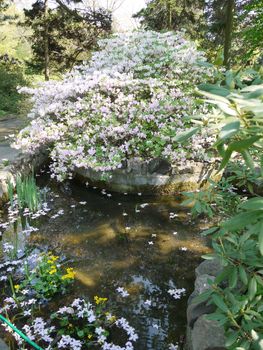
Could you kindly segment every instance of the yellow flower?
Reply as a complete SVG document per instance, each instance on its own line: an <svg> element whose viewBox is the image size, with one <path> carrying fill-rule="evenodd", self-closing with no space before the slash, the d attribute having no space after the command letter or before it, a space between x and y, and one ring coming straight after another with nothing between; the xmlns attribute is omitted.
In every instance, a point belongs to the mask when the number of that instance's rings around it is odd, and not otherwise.
<svg viewBox="0 0 263 350"><path fill-rule="evenodd" d="M108 319L111 323L112 322L116 321L116 316L110 314L112 313L108 312L105 312L106 317L107 315L107 321Z"/></svg>
<svg viewBox="0 0 263 350"><path fill-rule="evenodd" d="M96 296L94 296L95 303L98 305L104 303L109 299L107 298L103 298Z"/></svg>
<svg viewBox="0 0 263 350"><path fill-rule="evenodd" d="M88 335L88 339L90 339L94 336L91 334L90 334Z"/></svg>
<svg viewBox="0 0 263 350"><path fill-rule="evenodd" d="M57 256L51 255L50 254L49 259L47 262L50 264L52 264L57 261L59 257Z"/></svg>
<svg viewBox="0 0 263 350"><path fill-rule="evenodd" d="M19 285L15 285L14 287L16 291L18 291L20 287Z"/></svg>
<svg viewBox="0 0 263 350"><path fill-rule="evenodd" d="M62 276L62 280L69 279L73 279L75 278L75 274L76 274L73 269L74 268L67 268L66 271L68 273Z"/></svg>
<svg viewBox="0 0 263 350"><path fill-rule="evenodd" d="M57 269L56 268L52 268L49 272L50 275L52 275L56 273L57 271Z"/></svg>

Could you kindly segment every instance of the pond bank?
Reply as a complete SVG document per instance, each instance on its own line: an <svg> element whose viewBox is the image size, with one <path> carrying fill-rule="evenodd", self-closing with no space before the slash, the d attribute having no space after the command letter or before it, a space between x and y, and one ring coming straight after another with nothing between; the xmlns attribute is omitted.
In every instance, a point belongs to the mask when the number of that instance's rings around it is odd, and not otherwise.
<svg viewBox="0 0 263 350"><path fill-rule="evenodd" d="M14 177L19 174L26 175L40 168L47 159L47 153L45 150L41 150L35 154L31 155L27 154L23 154L10 146L10 136L14 134L21 129L26 125L26 121L22 118L18 118L14 116L10 116L10 117L0 121L0 203L6 200L7 188L8 181L14 181Z"/></svg>

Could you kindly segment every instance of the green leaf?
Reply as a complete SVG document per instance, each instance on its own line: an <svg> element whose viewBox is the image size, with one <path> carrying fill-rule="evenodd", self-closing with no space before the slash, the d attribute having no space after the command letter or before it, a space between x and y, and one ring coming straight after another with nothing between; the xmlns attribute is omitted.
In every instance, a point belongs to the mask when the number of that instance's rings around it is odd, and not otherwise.
<svg viewBox="0 0 263 350"><path fill-rule="evenodd" d="M262 88L263 90L263 84L261 85L252 85L244 87L241 91L243 94L244 92L247 93L254 92Z"/></svg>
<svg viewBox="0 0 263 350"><path fill-rule="evenodd" d="M257 281L257 283L261 285L262 287L263 285L263 280L261 276L257 276L257 274L255 277Z"/></svg>
<svg viewBox="0 0 263 350"><path fill-rule="evenodd" d="M229 265L228 267L223 269L223 271L219 273L216 277L215 282L214 280L215 284L220 284L221 282L226 280L226 278L228 278L231 272L231 268Z"/></svg>
<svg viewBox="0 0 263 350"><path fill-rule="evenodd" d="M219 325L224 326L228 321L228 319L223 313L215 312L214 313L206 315L206 319L210 320L217 321Z"/></svg>
<svg viewBox="0 0 263 350"><path fill-rule="evenodd" d="M235 331L233 332L231 332L231 334L227 336L225 344L226 347L228 347L234 344L238 338L239 336L239 332Z"/></svg>
<svg viewBox="0 0 263 350"><path fill-rule="evenodd" d="M249 210L263 210L263 197L255 197L257 198L252 198L241 204L239 206L240 209Z"/></svg>
<svg viewBox="0 0 263 350"><path fill-rule="evenodd" d="M201 235L203 236L207 236L214 233L220 229L217 227L213 227L209 229L202 232Z"/></svg>
<svg viewBox="0 0 263 350"><path fill-rule="evenodd" d="M259 88L261 89L256 89L256 90L245 95L245 98L248 99L252 99L257 98L263 96L263 88Z"/></svg>
<svg viewBox="0 0 263 350"><path fill-rule="evenodd" d="M235 117L239 116L238 115L237 111L233 108L232 109L228 100L228 103L224 103L220 101L206 100L207 103L214 104L219 108L221 109L221 111L228 115Z"/></svg>
<svg viewBox="0 0 263 350"><path fill-rule="evenodd" d="M77 333L78 337L83 338L84 336L85 335L83 330L78 330Z"/></svg>
<svg viewBox="0 0 263 350"><path fill-rule="evenodd" d="M223 169L225 168L231 157L232 153L232 151L228 149L225 152L225 154L220 165L218 172L219 172Z"/></svg>
<svg viewBox="0 0 263 350"><path fill-rule="evenodd" d="M219 134L219 138L218 140L215 144L215 146L223 140L227 139L231 137L237 133L240 129L240 121L235 121L227 124L222 128Z"/></svg>
<svg viewBox="0 0 263 350"><path fill-rule="evenodd" d="M186 141L187 140L199 131L200 128L198 127L194 127L184 132L177 134L173 139L174 143L175 142L181 143Z"/></svg>
<svg viewBox="0 0 263 350"><path fill-rule="evenodd" d="M213 294L212 296L212 300L215 305L221 310L227 313L228 312L228 308L224 301L219 295Z"/></svg>
<svg viewBox="0 0 263 350"><path fill-rule="evenodd" d="M240 265L239 268L239 273L240 279L245 286L248 284L248 279L246 271L242 265Z"/></svg>
<svg viewBox="0 0 263 350"><path fill-rule="evenodd" d="M195 297L192 301L194 303L200 303L208 300L213 292L211 289L209 290L208 290Z"/></svg>
<svg viewBox="0 0 263 350"><path fill-rule="evenodd" d="M240 151L240 152L244 159L246 164L248 167L249 168L254 171L255 168L253 159L250 154L248 150L244 150Z"/></svg>
<svg viewBox="0 0 263 350"><path fill-rule="evenodd" d="M201 84L198 86L199 90L207 92L212 94L213 95L221 96L225 97L229 95L230 93L230 91L228 89L221 87L217 85L209 84Z"/></svg>
<svg viewBox="0 0 263 350"><path fill-rule="evenodd" d="M243 228L249 224L251 224L255 222L257 220L263 217L263 212L260 210L256 210L256 211L241 213L238 214L232 218L222 223L222 227L226 229L227 230L232 230L230 231L237 230Z"/></svg>
<svg viewBox="0 0 263 350"><path fill-rule="evenodd" d="M225 72L225 77L226 77L225 81L226 85L229 89L234 89L235 85L233 73L231 70L229 70Z"/></svg>
<svg viewBox="0 0 263 350"><path fill-rule="evenodd" d="M250 280L248 288L248 294L249 300L253 300L256 295L257 291L257 282L255 277L252 277Z"/></svg>
<svg viewBox="0 0 263 350"><path fill-rule="evenodd" d="M259 238L259 249L262 256L263 256L263 221L260 225Z"/></svg>
<svg viewBox="0 0 263 350"><path fill-rule="evenodd" d="M225 154L225 149L223 144L219 143L216 148L217 148L217 150L221 157L223 158Z"/></svg>
<svg viewBox="0 0 263 350"><path fill-rule="evenodd" d="M250 147L257 141L262 137L260 136L253 136L251 137L243 140L237 141L235 141L229 144L229 150L240 152L249 148Z"/></svg>
<svg viewBox="0 0 263 350"><path fill-rule="evenodd" d="M229 288L232 289L236 287L238 276L238 271L236 267L234 267L234 269L233 267L230 275L229 278Z"/></svg>
<svg viewBox="0 0 263 350"><path fill-rule="evenodd" d="M202 255L201 257L206 260L212 260L216 258L216 254L205 254L207 255Z"/></svg>

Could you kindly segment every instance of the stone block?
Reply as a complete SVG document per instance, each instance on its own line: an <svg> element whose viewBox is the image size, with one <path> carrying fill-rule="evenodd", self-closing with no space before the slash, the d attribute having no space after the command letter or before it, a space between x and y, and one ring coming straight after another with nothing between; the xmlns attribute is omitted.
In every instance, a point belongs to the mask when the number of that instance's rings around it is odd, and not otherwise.
<svg viewBox="0 0 263 350"><path fill-rule="evenodd" d="M190 297L188 302L187 313L187 323L189 327L193 328L194 324L198 318L204 314L212 313L215 309L214 305L207 305L207 302L193 302L193 299L210 288L210 286L207 281L209 279L213 281L215 278L214 276L206 275L202 275L198 277L197 278L195 282L195 289L191 296Z"/></svg>
<svg viewBox="0 0 263 350"><path fill-rule="evenodd" d="M222 327L215 321L206 319L208 315L203 315L195 322L194 327L191 333L192 350L225 350L225 340L224 331Z"/></svg>
<svg viewBox="0 0 263 350"><path fill-rule="evenodd" d="M223 268L218 259L214 259L212 260L206 260L204 261L195 269L196 277L203 275L207 275L216 276L221 272Z"/></svg>

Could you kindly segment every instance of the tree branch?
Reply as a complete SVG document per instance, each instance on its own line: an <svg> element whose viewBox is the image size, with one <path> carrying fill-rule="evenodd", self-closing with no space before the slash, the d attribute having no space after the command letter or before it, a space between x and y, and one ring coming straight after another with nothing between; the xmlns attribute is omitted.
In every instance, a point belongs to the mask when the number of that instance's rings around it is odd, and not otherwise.
<svg viewBox="0 0 263 350"><path fill-rule="evenodd" d="M85 20L85 18L79 14L76 10L73 10L69 7L61 0L55 0L56 3L68 13L76 18L80 20Z"/></svg>

